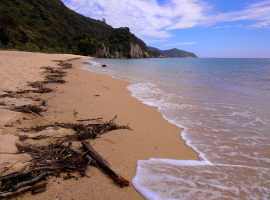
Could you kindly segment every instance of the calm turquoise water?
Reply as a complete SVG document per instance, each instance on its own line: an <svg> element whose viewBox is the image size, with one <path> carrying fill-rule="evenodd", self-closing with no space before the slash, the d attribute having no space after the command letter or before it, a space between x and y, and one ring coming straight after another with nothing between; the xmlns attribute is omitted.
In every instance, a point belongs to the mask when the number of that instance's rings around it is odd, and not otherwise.
<svg viewBox="0 0 270 200"><path fill-rule="evenodd" d="M261 199L270 200L270 59L175 59L123 59L119 60L109 59L88 59L93 65L84 68L88 70L106 74L132 83L128 88L137 99L146 104L156 107L162 113L163 117L172 123L185 129L181 135L188 145L198 152L202 161L181 161L161 159L150 159L146 161L138 161L137 173L133 180L133 186L148 199ZM105 64L109 66L102 69L101 64Z"/></svg>

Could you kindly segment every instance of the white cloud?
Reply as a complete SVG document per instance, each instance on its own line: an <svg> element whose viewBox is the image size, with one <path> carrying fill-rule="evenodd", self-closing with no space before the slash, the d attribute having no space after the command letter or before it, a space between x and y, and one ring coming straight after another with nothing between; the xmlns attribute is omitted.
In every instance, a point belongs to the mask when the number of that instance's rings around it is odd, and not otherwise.
<svg viewBox="0 0 270 200"><path fill-rule="evenodd" d="M99 19L105 18L108 24L112 25L114 27L121 27L125 26L130 27L131 31L142 37L161 38L167 38L172 37L170 30L174 29L194 27L199 24L199 21L204 19L204 13L208 8L207 4L200 0L170 0L165 4L161 5L155 0L84 0L70 0L66 1L66 5L72 9L81 13L87 16Z"/></svg>
<svg viewBox="0 0 270 200"><path fill-rule="evenodd" d="M237 28L245 28L247 27L240 24L236 25L229 25L219 26L215 26L212 28L217 29L222 29Z"/></svg>
<svg viewBox="0 0 270 200"><path fill-rule="evenodd" d="M167 0L165 4L160 5L156 0L64 0L67 6L76 11L93 18L101 20L104 17L108 23L114 27L129 27L133 33L148 41L161 40L172 37L171 30L181 29L202 26L210 26L217 25L216 27L220 28L219 23L226 22L240 22L245 20L250 22L249 28L261 28L270 26L270 0L263 1L252 4L245 8L239 11L228 12L224 13L213 14L213 8L203 0ZM234 27L244 27L240 24L236 25L229 25L225 28Z"/></svg>
<svg viewBox="0 0 270 200"><path fill-rule="evenodd" d="M177 46L190 45L198 44L198 42L176 42L174 43L170 43L164 45L166 46Z"/></svg>
<svg viewBox="0 0 270 200"><path fill-rule="evenodd" d="M249 27L253 28L270 28L270 18L269 20L261 21L254 24Z"/></svg>
<svg viewBox="0 0 270 200"><path fill-rule="evenodd" d="M243 10L230 12L217 14L215 15L209 15L206 20L202 23L203 25L208 26L216 24L222 22L228 22L247 21L251 21L255 24L262 24L260 23L266 24L263 22L269 22L270 20L270 2L269 0L258 3L252 4L244 9ZM248 27L252 27L252 25L250 26L245 26ZM261 26L257 26L258 29Z"/></svg>

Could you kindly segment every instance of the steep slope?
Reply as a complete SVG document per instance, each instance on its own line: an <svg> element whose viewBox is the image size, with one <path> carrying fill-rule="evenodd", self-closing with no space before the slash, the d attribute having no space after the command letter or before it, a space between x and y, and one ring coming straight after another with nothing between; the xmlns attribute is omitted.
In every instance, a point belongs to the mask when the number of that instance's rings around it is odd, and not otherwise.
<svg viewBox="0 0 270 200"><path fill-rule="evenodd" d="M198 57L193 53L192 53L185 51L174 48L173 49L167 50L162 51L162 54L167 57Z"/></svg>
<svg viewBox="0 0 270 200"><path fill-rule="evenodd" d="M175 48L168 50L161 50L157 48L153 47L148 47L148 49L153 53L151 54L158 55L160 56L158 57L181 57L179 58L183 57L183 58L187 57L191 57L195 58L197 57L196 54L182 50L177 49Z"/></svg>
<svg viewBox="0 0 270 200"><path fill-rule="evenodd" d="M150 52L151 50L151 54L155 56L156 57L166 57L162 54L162 50L161 50L157 48L148 46L149 47L147 47Z"/></svg>
<svg viewBox="0 0 270 200"><path fill-rule="evenodd" d="M85 17L69 9L59 0L0 0L0 49L15 49L33 51L51 52L72 53L102 57L148 57L147 48L144 42L131 33L128 28L123 28L115 29L101 21Z"/></svg>

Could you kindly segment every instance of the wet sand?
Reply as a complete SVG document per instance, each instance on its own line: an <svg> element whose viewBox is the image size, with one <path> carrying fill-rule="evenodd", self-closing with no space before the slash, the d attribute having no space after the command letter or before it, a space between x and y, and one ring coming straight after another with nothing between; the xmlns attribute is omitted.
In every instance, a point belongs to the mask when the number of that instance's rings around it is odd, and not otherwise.
<svg viewBox="0 0 270 200"><path fill-rule="evenodd" d="M129 83L111 78L111 77L87 71L81 69L85 64L84 59L71 61L74 68L67 70L68 74L65 78L68 82L62 85L51 85L55 92L46 95L47 110L43 115L51 121L73 122L78 119L93 118L101 117L105 120L110 120L117 114L116 122L120 125L124 125L129 124L132 130L120 130L112 131L91 142L94 148L109 161L113 170L120 174L124 177L131 181L136 172L136 164L137 160L143 160L151 158L164 158L184 160L198 160L197 154L191 148L187 147L179 135L180 129L164 120L155 108L142 104L132 97L126 88ZM87 173L88 177L79 178L78 180L71 179L65 181L60 178L50 178L46 192L33 196L29 194L22 195L17 199L61 199L65 200L78 199L82 200L91 199L144 199L132 186L125 188L120 188L114 184L111 180L98 169L89 166ZM10 90L18 88L26 88L27 81L34 81L42 79L40 67L48 65L54 67L57 63L51 60L63 60L71 58L79 57L74 55L63 55L0 51L0 63L1 69L0 78L2 83L0 90ZM21 117L20 114L4 109L0 106L0 137L5 137L0 142L0 151L16 152L14 145L17 140L18 131L13 127L4 127L4 125L16 120ZM1 154L0 156L6 156L7 161L4 164L1 157L1 166L7 163L9 159L16 162L20 159L26 162L29 158L26 154L21 158L10 158L11 154ZM37 123L34 119L22 124L33 124Z"/></svg>

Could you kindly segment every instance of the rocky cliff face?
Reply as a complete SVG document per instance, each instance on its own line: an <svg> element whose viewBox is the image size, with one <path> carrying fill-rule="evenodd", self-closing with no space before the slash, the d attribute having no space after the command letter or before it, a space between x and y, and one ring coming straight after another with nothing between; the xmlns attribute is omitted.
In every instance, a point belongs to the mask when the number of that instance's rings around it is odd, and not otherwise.
<svg viewBox="0 0 270 200"><path fill-rule="evenodd" d="M143 50L138 44L130 43L130 51L126 50L127 51L123 51L111 50L107 45L106 47L104 43L102 43L101 47L99 47L94 55L95 57L102 58L148 58L152 56L148 53L149 52Z"/></svg>
<svg viewBox="0 0 270 200"><path fill-rule="evenodd" d="M131 43L130 53L130 57L133 58L137 58L144 57L144 53L141 48L138 44L135 44Z"/></svg>
<svg viewBox="0 0 270 200"><path fill-rule="evenodd" d="M94 56L100 58L109 58L110 57L110 53L109 48L104 45L104 43L101 44L103 45L99 48L97 50Z"/></svg>

